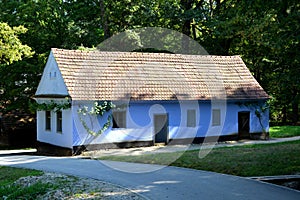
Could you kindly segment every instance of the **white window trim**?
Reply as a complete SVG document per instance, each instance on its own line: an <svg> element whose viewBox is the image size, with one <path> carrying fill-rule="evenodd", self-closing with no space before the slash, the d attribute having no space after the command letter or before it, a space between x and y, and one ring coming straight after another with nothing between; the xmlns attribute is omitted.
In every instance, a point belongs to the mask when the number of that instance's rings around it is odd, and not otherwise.
<svg viewBox="0 0 300 200"><path fill-rule="evenodd" d="M53 117L52 111L46 111L44 113L45 120L44 123L44 130L47 132L51 132L52 130L52 115ZM49 112L50 116L50 119L49 124L50 126L48 130L47 126L48 118L47 116L47 112Z"/></svg>
<svg viewBox="0 0 300 200"><path fill-rule="evenodd" d="M56 127L55 131L56 129L56 133L61 134L63 133L63 112L61 111L58 111L58 112L57 111L55 116L56 116L55 122L57 123L55 123ZM61 130L58 130L58 113L59 112L61 113L61 123L60 121L61 125Z"/></svg>

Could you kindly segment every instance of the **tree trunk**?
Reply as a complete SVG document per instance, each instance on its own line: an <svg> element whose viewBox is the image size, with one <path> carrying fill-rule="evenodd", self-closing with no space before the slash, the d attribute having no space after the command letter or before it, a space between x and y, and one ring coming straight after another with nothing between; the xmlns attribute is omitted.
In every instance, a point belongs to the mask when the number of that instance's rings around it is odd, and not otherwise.
<svg viewBox="0 0 300 200"><path fill-rule="evenodd" d="M292 102L292 121L294 125L296 125L298 121L299 117L299 97L298 97L299 95L297 90L295 88L294 91L294 98Z"/></svg>
<svg viewBox="0 0 300 200"><path fill-rule="evenodd" d="M297 124L299 117L299 106L298 102L293 102L292 105L292 112L293 113L292 116L293 114L292 119L294 125L298 125Z"/></svg>
<svg viewBox="0 0 300 200"><path fill-rule="evenodd" d="M287 111L286 104L282 109L282 113L283 117L282 115L282 121L284 125L286 124L287 120Z"/></svg>
<svg viewBox="0 0 300 200"><path fill-rule="evenodd" d="M195 40L197 39L196 30L196 26L194 23L192 26L192 32L194 41Z"/></svg>
<svg viewBox="0 0 300 200"><path fill-rule="evenodd" d="M213 6L213 2L214 4L213 0L209 0L210 10L210 15L212 18L213 14L213 9L214 11Z"/></svg>
<svg viewBox="0 0 300 200"><path fill-rule="evenodd" d="M189 39L190 38L186 37L187 36L190 36L191 34L191 20L186 20L184 23L182 30L182 33L186 35L182 37L182 42L181 40L182 44L182 52L188 54L189 54Z"/></svg>
<svg viewBox="0 0 300 200"><path fill-rule="evenodd" d="M104 32L104 39L107 39L111 36L110 33L108 22L108 20L105 10L105 6L103 0L99 0L100 7L100 11L101 17L102 25Z"/></svg>
<svg viewBox="0 0 300 200"><path fill-rule="evenodd" d="M221 1L219 0L217 0L215 1L216 5L216 10L219 14L219 12L221 5Z"/></svg>
<svg viewBox="0 0 300 200"><path fill-rule="evenodd" d="M186 19L184 22L182 29L182 33L190 37L191 35L191 25L192 19ZM189 39L187 37L183 36L182 39L182 52L185 53L189 53ZM193 0L181 0L181 4L185 11L192 9L192 6Z"/></svg>

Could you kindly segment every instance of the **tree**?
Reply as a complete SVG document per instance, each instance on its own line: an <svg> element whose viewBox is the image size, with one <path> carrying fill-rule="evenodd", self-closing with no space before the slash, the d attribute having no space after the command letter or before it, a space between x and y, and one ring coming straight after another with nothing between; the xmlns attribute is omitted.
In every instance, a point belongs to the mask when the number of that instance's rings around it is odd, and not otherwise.
<svg viewBox="0 0 300 200"><path fill-rule="evenodd" d="M16 34L21 43L30 46L35 53L31 58L26 58L25 54L20 57L24 60L16 62L9 61L10 55L2 60L10 65L1 66L1 88L5 87L6 93L1 96L10 106L26 108L26 100L33 96L38 83L49 52L52 47L72 49L77 49L82 46L87 47L95 47L105 39L113 35L127 30L145 27L159 27L172 29L184 33L200 43L210 54L221 55L241 55L255 77L263 87L273 98L272 116L278 120L298 122L299 118L300 87L299 80L299 35L300 25L299 3L295 0L276 0L272 1L254 0L156 0L122 0L116 1L104 0L0 0L0 20L5 22L12 27L24 27L28 30L22 34ZM182 39L182 45L188 45Z"/></svg>
<svg viewBox="0 0 300 200"><path fill-rule="evenodd" d="M55 1L49 0L12 0L6 1L0 1L0 21L4 20L11 26L22 27L26 27L27 31L20 35L20 42L28 44L33 49L35 53L32 57L24 59L18 62L11 63L0 68L0 77L1 99L0 112L4 113L12 110L21 109L29 113L29 106L28 102L34 100L32 99L38 84L50 50L53 47L60 48L77 49L80 45L90 47L99 43L99 39L101 35L100 26L97 27L93 22L98 20L89 20L94 18L96 11L92 12L94 4L90 4L86 1L82 0L75 3L77 1L71 1L59 0ZM79 9L84 8L88 5L87 9L92 11ZM12 58L10 54L8 58Z"/></svg>
<svg viewBox="0 0 300 200"><path fill-rule="evenodd" d="M26 72L18 70L19 69L11 65L18 63L24 58L29 57L33 55L31 48L27 45L23 44L18 37L21 33L22 34L26 33L27 29L22 26L14 27L11 28L7 23L0 22L0 27L0 85L0 92L1 96L0 103L0 112L6 109L7 105L16 100L16 96L20 95L21 96L27 93L23 90L18 90L19 86L27 75ZM15 71L19 71L13 75L9 72L17 70ZM20 81L16 81L16 76L20 76ZM10 98L5 98L5 97L12 95ZM22 65L23 69L26 67Z"/></svg>
<svg viewBox="0 0 300 200"><path fill-rule="evenodd" d="M27 29L22 26L15 27L11 28L7 23L0 22L0 66L6 64L6 65L11 64L15 61L23 60L21 59L24 57L28 57L33 55L31 48L27 45L22 44L22 43L18 37L18 35L26 33Z"/></svg>
<svg viewBox="0 0 300 200"><path fill-rule="evenodd" d="M204 24L208 34L203 35L202 40L210 53L214 54L231 55L241 55L255 77L267 92L273 97L272 116L276 115L277 120L290 121L296 123L299 119L299 85L300 79L298 75L300 73L299 64L299 25L300 19L299 10L300 4L295 0L288 1L280 0L274 1L252 0L243 1L233 0L219 1L214 8L214 14L208 17Z"/></svg>

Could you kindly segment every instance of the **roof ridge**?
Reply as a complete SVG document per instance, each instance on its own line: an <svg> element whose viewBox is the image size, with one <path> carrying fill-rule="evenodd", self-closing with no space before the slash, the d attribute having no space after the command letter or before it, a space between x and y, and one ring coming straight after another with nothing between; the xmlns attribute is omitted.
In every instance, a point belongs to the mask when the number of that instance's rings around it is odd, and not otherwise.
<svg viewBox="0 0 300 200"><path fill-rule="evenodd" d="M178 57L179 55L185 57L194 57L192 56L199 57L205 57L210 58L208 57L215 58L232 58L237 57L241 58L241 56L239 55L208 55L190 54L184 54L174 53L170 53L158 52L160 53L152 52L134 52L116 51L101 51L97 49L93 50L89 50L71 49L53 48L51 48L51 51L60 52L68 52L87 53L93 53L97 52L107 54L128 54L147 55L157 55L157 57L160 56L164 55L169 56Z"/></svg>
<svg viewBox="0 0 300 200"><path fill-rule="evenodd" d="M214 92L224 90L228 99L265 99L269 97L252 75L240 56L202 55L172 54L165 53L100 51L96 50L89 51L52 48L53 55L72 99L107 100L113 100L125 98L124 95L140 98L139 100L171 100L175 95L161 87L172 88L178 96L190 100L207 100L213 98ZM217 81L222 81L224 88L217 88L221 85ZM141 88L141 92L136 90ZM153 83L159 83L157 86ZM135 92L135 95L131 92Z"/></svg>

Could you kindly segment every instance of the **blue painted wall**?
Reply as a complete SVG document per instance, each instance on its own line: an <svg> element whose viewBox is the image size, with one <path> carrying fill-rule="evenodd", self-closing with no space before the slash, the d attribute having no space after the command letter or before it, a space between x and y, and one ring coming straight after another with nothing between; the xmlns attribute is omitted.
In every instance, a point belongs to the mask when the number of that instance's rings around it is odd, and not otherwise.
<svg viewBox="0 0 300 200"><path fill-rule="evenodd" d="M80 145L87 142L92 143L109 143L127 141L149 141L153 140L153 116L156 114L168 113L169 119L169 139L178 139L200 137L211 136L230 135L238 133L238 112L246 111L250 111L250 133L263 132L258 118L255 113L255 111L259 106L247 106L233 101L223 102L197 101L147 101L135 102L131 101L127 110L127 124L126 128L122 128L114 129L110 128L103 134L93 140L89 140L85 139L87 133L78 120L74 120L73 126L74 132L73 146ZM196 127L187 127L187 109L196 109ZM211 122L212 118L212 109L221 109L221 126L212 126ZM107 116L112 113L108 113L103 117L97 117L98 126L93 121L91 126L96 132L106 122ZM269 112L267 109L262 115L262 124L267 132L269 128ZM75 119L78 114L75 108L73 114ZM264 101L260 101L259 104L264 104Z"/></svg>

